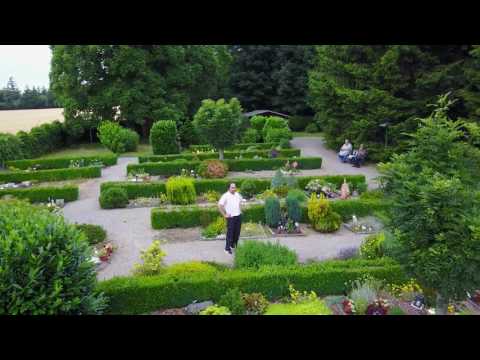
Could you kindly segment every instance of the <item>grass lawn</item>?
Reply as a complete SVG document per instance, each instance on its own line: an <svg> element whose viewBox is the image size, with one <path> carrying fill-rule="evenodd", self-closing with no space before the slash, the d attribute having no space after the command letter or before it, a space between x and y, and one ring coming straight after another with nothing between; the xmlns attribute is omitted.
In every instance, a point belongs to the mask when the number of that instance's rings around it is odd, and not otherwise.
<svg viewBox="0 0 480 360"><path fill-rule="evenodd" d="M51 158L67 157L96 156L108 154L112 153L102 145L98 143L92 144L89 143L85 144L74 145L68 148L40 157L44 159ZM124 153L119 156L123 157L127 157L132 156L134 157L142 155L152 155L152 150L150 144L139 144L137 152Z"/></svg>
<svg viewBox="0 0 480 360"><path fill-rule="evenodd" d="M315 133L299 132L293 132L293 137L323 137L323 133L319 132Z"/></svg>

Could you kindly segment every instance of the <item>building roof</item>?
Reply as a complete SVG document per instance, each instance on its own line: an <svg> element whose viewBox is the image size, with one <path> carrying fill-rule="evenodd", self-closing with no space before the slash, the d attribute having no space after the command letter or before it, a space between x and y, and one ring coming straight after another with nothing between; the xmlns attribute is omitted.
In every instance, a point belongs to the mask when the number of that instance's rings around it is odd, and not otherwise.
<svg viewBox="0 0 480 360"><path fill-rule="evenodd" d="M290 116L285 114L280 113L270 110L256 110L246 113L242 114L247 117L252 117L258 115L272 114L273 115L282 117L287 118Z"/></svg>

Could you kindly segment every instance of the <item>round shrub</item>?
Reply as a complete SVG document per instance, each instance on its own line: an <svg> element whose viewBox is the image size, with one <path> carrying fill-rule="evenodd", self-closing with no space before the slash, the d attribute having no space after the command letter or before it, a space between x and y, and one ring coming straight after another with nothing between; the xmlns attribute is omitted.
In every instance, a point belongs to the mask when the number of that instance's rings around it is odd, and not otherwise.
<svg viewBox="0 0 480 360"><path fill-rule="evenodd" d="M292 132L287 128L274 128L270 129L266 132L265 141L267 143L278 143L288 141L292 139Z"/></svg>
<svg viewBox="0 0 480 360"><path fill-rule="evenodd" d="M288 120L279 117L273 116L272 117L268 117L262 130L262 133L265 139L267 138L267 134L269 130L274 129L285 129L289 130L288 124ZM266 140L265 140L265 142L270 142Z"/></svg>
<svg viewBox="0 0 480 360"><path fill-rule="evenodd" d="M219 160L204 160L198 167L197 172L201 177L206 178L223 178L227 176L229 170L227 165L223 162Z"/></svg>
<svg viewBox="0 0 480 360"><path fill-rule="evenodd" d="M133 271L134 275L145 276L150 276L157 275L164 272L165 269L164 265L163 260L166 254L161 248L161 242L158 240L156 240L145 250L141 252L141 260L144 262L141 264L135 264Z"/></svg>
<svg viewBox="0 0 480 360"><path fill-rule="evenodd" d="M199 313L199 315L232 315L230 311L227 307L217 306L219 305L215 305L208 307Z"/></svg>
<svg viewBox="0 0 480 360"><path fill-rule="evenodd" d="M96 275L95 266L91 260L92 253L83 233L74 226L65 222L63 217L55 215L46 210L19 201L2 201L0 205L0 273L0 314L23 315L68 315L101 314L106 306L105 298L96 291Z"/></svg>
<svg viewBox="0 0 480 360"><path fill-rule="evenodd" d="M242 143L257 143L260 139L260 135L258 131L256 129L252 128L248 128L244 133L241 140Z"/></svg>
<svg viewBox="0 0 480 360"><path fill-rule="evenodd" d="M276 197L268 197L265 201L265 221L268 226L275 228L277 227L281 219L281 213L280 202L278 198Z"/></svg>
<svg viewBox="0 0 480 360"><path fill-rule="evenodd" d="M383 232L376 234L370 235L365 238L360 248L360 253L361 257L370 260L383 257L384 255L383 246L385 239L385 235Z"/></svg>
<svg viewBox="0 0 480 360"><path fill-rule="evenodd" d="M150 133L150 142L152 146L153 153L156 155L171 154L175 154L179 153L179 149L177 141L177 133L176 122L169 120L164 120L155 122L152 127Z"/></svg>
<svg viewBox="0 0 480 360"><path fill-rule="evenodd" d="M308 217L314 229L320 232L326 233L335 232L340 228L342 221L341 217L338 213L334 212L330 205L330 202L322 195L319 199L316 194L312 194L307 206L308 210Z"/></svg>
<svg viewBox="0 0 480 360"><path fill-rule="evenodd" d="M125 152L133 152L137 151L138 146L140 139L140 137L138 133L134 131L129 129L123 128L121 132L121 138L124 145Z"/></svg>
<svg viewBox="0 0 480 360"><path fill-rule="evenodd" d="M250 123L253 129L257 130L259 133L264 130L263 129L268 118L268 117L257 115L259 116L254 116L250 119Z"/></svg>
<svg viewBox="0 0 480 360"><path fill-rule="evenodd" d="M308 125L305 129L306 132L309 133L315 133L319 131L319 130L316 124L314 123L312 123Z"/></svg>
<svg viewBox="0 0 480 360"><path fill-rule="evenodd" d="M237 288L235 288L227 291L219 300L218 305L223 306L229 309L233 315L244 315L246 310L244 300L243 300L241 291Z"/></svg>
<svg viewBox="0 0 480 360"><path fill-rule="evenodd" d="M139 136L135 131L127 129L122 127L117 123L110 121L103 121L99 126L97 130L97 134L99 139L102 144L111 151L118 154L123 153L127 151L136 151L138 144L139 140Z"/></svg>
<svg viewBox="0 0 480 360"><path fill-rule="evenodd" d="M5 161L23 159L22 143L19 138L13 135L9 134L0 134L0 168L4 167Z"/></svg>
<svg viewBox="0 0 480 360"><path fill-rule="evenodd" d="M294 198L298 200L301 203L305 202L308 199L304 191L303 191L299 189L292 189L288 191L287 197L290 198Z"/></svg>
<svg viewBox="0 0 480 360"><path fill-rule="evenodd" d="M106 209L124 208L129 204L128 196L126 190L121 188L117 188L113 187L114 188L107 189L106 191L102 192L99 199L101 208Z"/></svg>
<svg viewBox="0 0 480 360"><path fill-rule="evenodd" d="M193 179L185 177L170 177L166 183L166 189L167 197L171 204L182 205L194 204L196 201L196 193L194 185Z"/></svg>
<svg viewBox="0 0 480 360"><path fill-rule="evenodd" d="M86 235L88 241L90 245L94 245L102 242L105 241L106 237L106 231L102 227L98 225L86 224L80 224L75 226L80 230Z"/></svg>
<svg viewBox="0 0 480 360"><path fill-rule="evenodd" d="M259 293L251 293L249 294L243 294L242 296L244 303L247 316L248 315L263 315L270 304L263 294Z"/></svg>
<svg viewBox="0 0 480 360"><path fill-rule="evenodd" d="M241 187L240 192L245 199L251 199L257 193L256 188L255 181L253 180L245 180L244 182L243 180Z"/></svg>
<svg viewBox="0 0 480 360"><path fill-rule="evenodd" d="M246 241L240 245L239 245L235 253L234 264L235 268L259 268L266 265L273 265L286 266L298 264L297 254L288 248L279 244L261 242L257 241Z"/></svg>

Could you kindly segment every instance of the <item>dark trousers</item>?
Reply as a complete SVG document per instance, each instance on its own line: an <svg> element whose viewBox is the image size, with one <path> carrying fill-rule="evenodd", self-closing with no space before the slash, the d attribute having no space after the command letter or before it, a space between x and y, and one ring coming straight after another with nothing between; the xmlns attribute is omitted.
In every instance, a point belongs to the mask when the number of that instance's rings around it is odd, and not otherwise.
<svg viewBox="0 0 480 360"><path fill-rule="evenodd" d="M242 219L241 215L239 216L227 218L227 228L226 241L226 245L225 249L228 250L234 247L236 248L237 246L240 234Z"/></svg>

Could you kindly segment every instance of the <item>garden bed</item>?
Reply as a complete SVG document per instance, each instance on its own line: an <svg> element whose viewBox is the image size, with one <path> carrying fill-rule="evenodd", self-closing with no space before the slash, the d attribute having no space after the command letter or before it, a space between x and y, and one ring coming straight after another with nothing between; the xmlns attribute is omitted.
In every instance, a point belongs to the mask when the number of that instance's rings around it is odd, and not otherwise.
<svg viewBox="0 0 480 360"><path fill-rule="evenodd" d="M246 228L247 223L243 223L242 228L240 234L240 240L251 240L264 239L269 238L264 228L261 224L248 224L250 227ZM215 241L226 240L226 234L221 234L216 237L210 238L205 237L201 236L200 240L205 241Z"/></svg>
<svg viewBox="0 0 480 360"><path fill-rule="evenodd" d="M266 225L263 227L265 228L267 233L275 237L303 237L307 235L305 229L301 227L303 226L300 224L298 228L300 232L296 233L292 233L280 232L276 229L272 229L272 228Z"/></svg>

